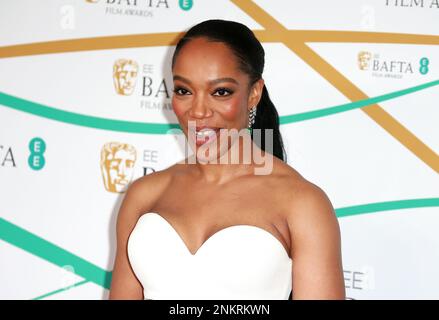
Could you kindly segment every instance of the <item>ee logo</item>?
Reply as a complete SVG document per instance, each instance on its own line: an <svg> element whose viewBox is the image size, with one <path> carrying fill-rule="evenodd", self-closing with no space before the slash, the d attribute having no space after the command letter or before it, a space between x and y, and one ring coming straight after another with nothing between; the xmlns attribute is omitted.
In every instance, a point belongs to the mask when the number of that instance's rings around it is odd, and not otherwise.
<svg viewBox="0 0 439 320"><path fill-rule="evenodd" d="M36 170L40 170L44 167L45 163L44 153L46 149L46 145L43 139L38 137L35 137L30 141L29 146L30 154L28 158L28 163L31 169Z"/></svg>
<svg viewBox="0 0 439 320"><path fill-rule="evenodd" d="M419 70L422 75L423 75L427 74L429 70L428 67L429 63L429 59L425 57L424 57L420 59L420 66Z"/></svg>
<svg viewBox="0 0 439 320"><path fill-rule="evenodd" d="M191 9L193 5L193 0L179 0L179 5L181 9L187 11Z"/></svg>

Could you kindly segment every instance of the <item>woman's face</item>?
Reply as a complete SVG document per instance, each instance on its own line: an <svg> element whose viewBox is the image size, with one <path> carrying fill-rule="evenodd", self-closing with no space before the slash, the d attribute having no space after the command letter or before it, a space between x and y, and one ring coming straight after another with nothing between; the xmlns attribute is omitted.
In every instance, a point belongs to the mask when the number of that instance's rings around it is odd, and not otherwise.
<svg viewBox="0 0 439 320"><path fill-rule="evenodd" d="M184 45L176 58L172 72L174 88L172 103L175 114L186 137L190 140L193 135L188 135L189 121L194 121L197 132L201 131L201 127L206 126L203 135L195 134L193 144L189 141L192 147L198 150L202 145L205 150L209 143L215 143L217 147L214 154L206 153L206 157L210 159L216 159L223 155L231 144L230 140L221 141L218 129L246 129L248 122L248 112L250 108L258 103L262 92L263 80L259 80L249 89L249 76L239 69L236 59L232 51L224 44L220 42L210 42L203 38L195 38Z"/></svg>

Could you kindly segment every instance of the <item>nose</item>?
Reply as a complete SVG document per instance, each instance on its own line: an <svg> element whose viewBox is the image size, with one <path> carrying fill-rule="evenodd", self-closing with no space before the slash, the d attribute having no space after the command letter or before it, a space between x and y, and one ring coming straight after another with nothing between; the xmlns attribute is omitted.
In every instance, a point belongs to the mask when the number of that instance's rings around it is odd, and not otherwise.
<svg viewBox="0 0 439 320"><path fill-rule="evenodd" d="M190 117L199 119L209 117L211 116L212 112L208 105L203 97L204 96L195 96L192 102L192 104L189 113Z"/></svg>

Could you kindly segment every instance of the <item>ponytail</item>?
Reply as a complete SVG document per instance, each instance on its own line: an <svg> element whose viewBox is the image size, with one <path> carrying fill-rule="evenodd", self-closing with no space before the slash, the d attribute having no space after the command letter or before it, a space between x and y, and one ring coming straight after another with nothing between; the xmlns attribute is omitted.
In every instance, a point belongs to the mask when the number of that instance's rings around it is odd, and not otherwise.
<svg viewBox="0 0 439 320"><path fill-rule="evenodd" d="M256 115L254 124L252 126L253 129L260 129L261 133L260 146L258 139L255 141L260 148L265 151L265 133L264 129L273 129L273 149L272 151L273 155L285 162L287 162L285 148L284 150L283 140L279 128L279 116L277 111L269 96L268 91L265 84L264 84L261 98L257 106L256 111ZM252 134L252 140L253 138L253 132Z"/></svg>

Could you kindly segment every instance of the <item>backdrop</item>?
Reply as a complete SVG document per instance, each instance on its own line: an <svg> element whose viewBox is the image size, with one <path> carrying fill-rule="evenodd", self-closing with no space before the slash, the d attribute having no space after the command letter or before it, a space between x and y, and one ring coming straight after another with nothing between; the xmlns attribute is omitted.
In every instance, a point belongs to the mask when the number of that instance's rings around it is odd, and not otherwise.
<svg viewBox="0 0 439 320"><path fill-rule="evenodd" d="M171 105L172 87L170 61L178 36L194 24L211 17L240 21L256 32L266 51L266 67L263 75L270 95L278 110L290 165L326 192L333 203L341 228L344 271L348 299L439 299L439 293L439 175L439 106L439 0L345 0L331 1L215 0L76 0L4 0L0 7L0 299L107 299L115 253L115 221L127 184L139 177L167 167L185 157L177 136L171 129L179 127Z"/></svg>

